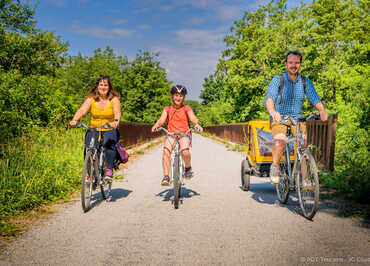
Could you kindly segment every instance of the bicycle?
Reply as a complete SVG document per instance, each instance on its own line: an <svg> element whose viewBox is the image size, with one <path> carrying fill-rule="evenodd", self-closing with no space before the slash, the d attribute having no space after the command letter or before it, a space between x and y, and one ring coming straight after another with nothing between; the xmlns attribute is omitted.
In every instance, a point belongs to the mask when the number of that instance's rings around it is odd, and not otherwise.
<svg viewBox="0 0 370 266"><path fill-rule="evenodd" d="M282 116L282 123L286 123L291 120L292 125L297 126L297 133L294 138L291 134L291 128L288 126L287 134L288 138L284 151L285 161L280 163L281 172L280 183L276 185L276 190L279 201L284 204L287 202L290 191L296 190L298 195L301 210L305 218L312 220L317 210L319 198L319 183L318 172L315 160L308 148L304 148L304 142L300 128L300 122L305 122L312 119L318 120L320 116L313 114L306 118L301 118L297 121L293 118L289 116ZM291 148L289 144L293 142L298 144L297 145L296 157L293 166L291 165L290 156ZM305 189L302 185L304 175L312 184L310 189ZM302 175L303 171L307 172Z"/></svg>
<svg viewBox="0 0 370 266"><path fill-rule="evenodd" d="M179 203L181 196L181 188L184 183L185 165L184 161L181 155L179 142L180 138L179 137L187 134L192 131L195 127L192 127L184 133L183 133L179 131L169 132L164 128L162 127L158 127L157 130L158 131L162 130L163 131L167 134L175 137L176 144L171 154L171 162L170 179L170 183L173 183L174 199L174 205L175 209L178 209Z"/></svg>
<svg viewBox="0 0 370 266"><path fill-rule="evenodd" d="M84 162L82 179L81 184L81 198L82 208L85 213L90 209L91 205L92 192L96 189L99 184L103 199L106 200L108 199L111 193L112 181L108 182L104 181L105 170L106 168L105 156L104 147L100 139L96 139L96 135L98 129L104 128L106 129L110 128L109 124L107 123L101 126L93 128L89 127L82 123L77 123L76 128L80 128L83 127L93 132L88 148L86 150L85 158Z"/></svg>

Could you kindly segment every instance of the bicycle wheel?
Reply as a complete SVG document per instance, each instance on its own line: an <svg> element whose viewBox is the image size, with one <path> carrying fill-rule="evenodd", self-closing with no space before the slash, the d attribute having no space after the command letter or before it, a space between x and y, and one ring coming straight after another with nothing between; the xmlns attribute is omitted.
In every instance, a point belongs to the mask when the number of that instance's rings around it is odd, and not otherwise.
<svg viewBox="0 0 370 266"><path fill-rule="evenodd" d="M280 180L279 184L276 184L276 190L278 199L282 204L286 204L287 201L289 196L289 188L288 169L288 164L287 162L283 162L280 166L281 166L281 173Z"/></svg>
<svg viewBox="0 0 370 266"><path fill-rule="evenodd" d="M179 156L175 156L173 164L173 182L174 200L174 205L175 209L177 209L179 205L180 191L181 188L180 183L180 177L179 160L180 160Z"/></svg>
<svg viewBox="0 0 370 266"><path fill-rule="evenodd" d="M248 160L244 159L241 164L241 178L242 188L244 191L248 191L250 186L250 166Z"/></svg>
<svg viewBox="0 0 370 266"><path fill-rule="evenodd" d="M105 172L106 170L106 165L105 158L103 155L103 162L102 167L100 170L100 188L103 199L107 200L110 197L111 193L112 184L113 180L109 182L104 181Z"/></svg>
<svg viewBox="0 0 370 266"><path fill-rule="evenodd" d="M85 161L84 163L82 179L81 194L81 198L82 208L84 212L88 211L91 205L91 200L93 188L93 185L96 174L95 170L96 164L93 159L93 155L91 151L88 151L85 157Z"/></svg>
<svg viewBox="0 0 370 266"><path fill-rule="evenodd" d="M300 207L304 216L308 219L312 219L316 213L318 205L319 197L319 181L317 168L316 163L311 153L307 150L305 150L302 155L298 166L296 178L297 189ZM303 188L302 184L303 180L304 175L310 181L312 186L308 188ZM306 165L302 167L302 163ZM302 172L305 171L305 173Z"/></svg>

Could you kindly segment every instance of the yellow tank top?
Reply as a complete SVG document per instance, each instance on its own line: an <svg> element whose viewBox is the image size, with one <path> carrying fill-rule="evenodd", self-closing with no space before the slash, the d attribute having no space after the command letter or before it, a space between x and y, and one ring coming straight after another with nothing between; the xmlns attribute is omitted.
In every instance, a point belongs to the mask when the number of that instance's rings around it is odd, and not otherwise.
<svg viewBox="0 0 370 266"><path fill-rule="evenodd" d="M96 103L94 99L92 99L91 109L91 113L90 126L93 127L97 127L103 125L108 122L114 122L113 100L114 99L110 100L108 104L102 108ZM106 131L113 130L110 128L108 129L100 129L100 131Z"/></svg>

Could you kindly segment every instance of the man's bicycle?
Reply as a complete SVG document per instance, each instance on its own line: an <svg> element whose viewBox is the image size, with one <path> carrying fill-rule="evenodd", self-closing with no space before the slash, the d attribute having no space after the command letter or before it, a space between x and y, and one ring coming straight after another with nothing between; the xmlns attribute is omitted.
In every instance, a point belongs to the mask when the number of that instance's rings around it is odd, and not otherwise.
<svg viewBox="0 0 370 266"><path fill-rule="evenodd" d="M163 127L157 127L157 131L163 130L168 135L174 136L176 142L175 146L172 151L171 156L170 183L173 183L174 199L174 206L177 210L181 196L181 187L184 183L185 165L184 161L181 155L180 146L180 142L179 144L180 137L185 135L192 131L195 127L191 127L190 129L183 133L179 131L169 132Z"/></svg>
<svg viewBox="0 0 370 266"><path fill-rule="evenodd" d="M296 120L289 116L282 116L282 124L286 123L290 121L292 125L297 126L297 133L294 138L291 134L291 129L289 125L288 126L287 134L288 138L284 151L285 161L280 163L281 171L280 183L276 185L276 190L279 201L284 204L287 202L290 191L296 190L298 195L300 206L304 217L308 219L312 219L317 211L319 198L319 183L318 172L315 160L308 148L305 147L300 127L300 123L313 119L318 120L319 116L315 114L308 117ZM290 143L295 142L297 145L297 149L296 156L293 167L290 160L291 147ZM307 182L310 186L303 186L303 182Z"/></svg>
<svg viewBox="0 0 370 266"><path fill-rule="evenodd" d="M86 149L85 154L85 159L83 168L83 172L81 184L81 198L82 208L85 213L90 209L92 196L97 187L100 186L100 189L103 199L108 199L111 193L112 181L107 182L103 179L105 174L106 166L104 147L98 129L104 128L106 129L110 128L108 123L98 127L93 128L89 127L82 123L79 123L74 127L79 128L83 127L92 132L92 136L89 145Z"/></svg>

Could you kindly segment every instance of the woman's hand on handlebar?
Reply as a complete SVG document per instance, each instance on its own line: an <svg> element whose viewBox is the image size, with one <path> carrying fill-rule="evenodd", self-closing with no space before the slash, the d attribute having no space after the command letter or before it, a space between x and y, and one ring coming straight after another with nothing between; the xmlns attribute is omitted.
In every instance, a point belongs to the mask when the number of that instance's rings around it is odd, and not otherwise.
<svg viewBox="0 0 370 266"><path fill-rule="evenodd" d="M71 120L69 123L70 126L75 127L77 125L78 121L76 120Z"/></svg>
<svg viewBox="0 0 370 266"><path fill-rule="evenodd" d="M110 122L109 125L112 129L113 128L117 129L119 125L119 121L113 121L115 122Z"/></svg>

